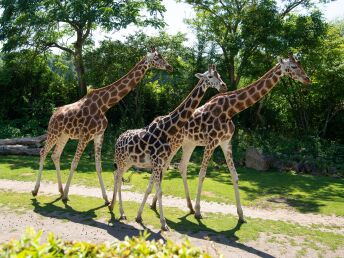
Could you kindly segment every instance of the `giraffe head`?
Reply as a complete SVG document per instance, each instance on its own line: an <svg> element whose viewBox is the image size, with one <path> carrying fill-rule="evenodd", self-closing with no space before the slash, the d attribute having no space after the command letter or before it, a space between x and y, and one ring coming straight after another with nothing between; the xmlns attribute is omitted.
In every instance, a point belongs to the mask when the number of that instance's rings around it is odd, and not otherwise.
<svg viewBox="0 0 344 258"><path fill-rule="evenodd" d="M299 81L304 84L310 84L311 82L310 78L307 75L301 66L300 61L296 60L291 52L289 52L288 59L284 59L279 58L279 64L281 65L282 75L286 75L295 80Z"/></svg>
<svg viewBox="0 0 344 258"><path fill-rule="evenodd" d="M148 52L145 58L147 63L148 63L149 67L154 67L158 69L165 70L169 71L167 72L171 72L173 71L173 67L157 52L155 48L152 48L150 52Z"/></svg>
<svg viewBox="0 0 344 258"><path fill-rule="evenodd" d="M201 80L203 80L203 84L207 87L211 87L216 89L220 92L226 92L227 90L227 85L223 82L219 73L217 72L216 67L213 63L212 65L209 65L208 69L209 70L204 73L198 73L194 75Z"/></svg>

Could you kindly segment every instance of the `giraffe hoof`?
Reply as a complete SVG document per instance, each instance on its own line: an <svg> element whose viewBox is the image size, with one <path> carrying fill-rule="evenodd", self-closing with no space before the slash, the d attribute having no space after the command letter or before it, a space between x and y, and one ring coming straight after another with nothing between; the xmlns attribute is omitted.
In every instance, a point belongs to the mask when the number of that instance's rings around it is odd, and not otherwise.
<svg viewBox="0 0 344 258"><path fill-rule="evenodd" d="M62 202L67 203L69 201L68 197L62 197Z"/></svg>
<svg viewBox="0 0 344 258"><path fill-rule="evenodd" d="M152 210L156 210L156 204L151 204L150 207Z"/></svg>
<svg viewBox="0 0 344 258"><path fill-rule="evenodd" d="M142 217L136 217L135 222L136 220L136 222L141 224L143 222Z"/></svg>
<svg viewBox="0 0 344 258"><path fill-rule="evenodd" d="M127 220L127 217L124 215L120 215L122 216L118 219L121 220Z"/></svg>
<svg viewBox="0 0 344 258"><path fill-rule="evenodd" d="M166 225L162 226L161 225L161 230L164 231L170 231L168 226Z"/></svg>
<svg viewBox="0 0 344 258"><path fill-rule="evenodd" d="M197 219L202 219L203 218L201 214L199 213L195 213L194 217Z"/></svg>
<svg viewBox="0 0 344 258"><path fill-rule="evenodd" d="M34 197L38 195L37 194L38 192L34 190L31 191L31 192Z"/></svg>
<svg viewBox="0 0 344 258"><path fill-rule="evenodd" d="M107 206L111 205L109 204L111 203L107 200L106 199L104 205Z"/></svg>
<svg viewBox="0 0 344 258"><path fill-rule="evenodd" d="M190 214L195 214L195 210L191 207L191 209L189 206L190 212Z"/></svg>

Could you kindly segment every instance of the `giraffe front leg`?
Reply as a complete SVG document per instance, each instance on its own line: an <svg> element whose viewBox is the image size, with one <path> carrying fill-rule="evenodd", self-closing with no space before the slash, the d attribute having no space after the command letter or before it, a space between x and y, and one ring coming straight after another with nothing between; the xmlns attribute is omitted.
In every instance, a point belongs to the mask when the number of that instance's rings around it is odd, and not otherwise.
<svg viewBox="0 0 344 258"><path fill-rule="evenodd" d="M240 200L240 195L238 185L238 175L235 167L234 164L232 156L232 149L230 141L229 142L225 142L221 144L221 147L223 151L226 161L229 170L230 170L232 182L234 189L236 201L237 211L238 216L241 223L245 222L243 214L243 212Z"/></svg>
<svg viewBox="0 0 344 258"><path fill-rule="evenodd" d="M105 202L105 205L107 205L110 203L107 196L106 191L102 177L101 172L102 174L101 157L101 151L103 139L103 134L102 134L94 137L94 143L95 157L96 169L102 193L102 196Z"/></svg>
<svg viewBox="0 0 344 258"><path fill-rule="evenodd" d="M213 153L214 149L214 147L209 147L211 146L207 145L204 151L203 159L201 167L199 174L199 178L197 194L195 208L195 218L198 219L202 219L202 216L200 210L200 200L202 189L204 179L205 179L207 167L210 159Z"/></svg>
<svg viewBox="0 0 344 258"><path fill-rule="evenodd" d="M76 152L71 165L69 176L67 180L62 198L63 201L68 201L68 194L70 185L73 175L74 172L77 167L79 161L81 156L89 141L88 139L82 138L84 139L80 139L78 144Z"/></svg>

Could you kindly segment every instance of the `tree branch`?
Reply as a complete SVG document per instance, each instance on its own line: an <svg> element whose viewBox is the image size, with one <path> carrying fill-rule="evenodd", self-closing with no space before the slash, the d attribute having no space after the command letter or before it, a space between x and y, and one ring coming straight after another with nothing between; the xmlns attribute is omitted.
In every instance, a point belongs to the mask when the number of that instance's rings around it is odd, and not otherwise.
<svg viewBox="0 0 344 258"><path fill-rule="evenodd" d="M55 42L51 42L53 43L47 43L46 45L49 47L55 47L67 52L73 55L76 53L71 49L63 46L62 46Z"/></svg>
<svg viewBox="0 0 344 258"><path fill-rule="evenodd" d="M82 36L82 41L84 42L87 38L89 35L91 30L92 24L90 21L88 21L86 26L87 26L85 34Z"/></svg>
<svg viewBox="0 0 344 258"><path fill-rule="evenodd" d="M282 19L294 9L300 5L306 2L308 2L308 0L297 0L299 1L292 2L288 5L286 7L284 11L282 11L280 15Z"/></svg>

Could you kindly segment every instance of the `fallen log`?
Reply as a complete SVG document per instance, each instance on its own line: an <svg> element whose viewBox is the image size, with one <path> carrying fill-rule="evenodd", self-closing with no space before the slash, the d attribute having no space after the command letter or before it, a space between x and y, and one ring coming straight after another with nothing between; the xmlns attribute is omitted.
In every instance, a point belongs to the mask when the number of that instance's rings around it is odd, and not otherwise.
<svg viewBox="0 0 344 258"><path fill-rule="evenodd" d="M24 155L35 156L39 156L41 148L31 148L27 146L21 145L0 145L0 155Z"/></svg>
<svg viewBox="0 0 344 258"><path fill-rule="evenodd" d="M36 137L26 137L20 138L4 139L0 139L0 146L5 145L25 145L37 147L42 147L43 143L43 141L45 141L47 137L47 134Z"/></svg>

